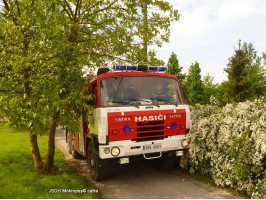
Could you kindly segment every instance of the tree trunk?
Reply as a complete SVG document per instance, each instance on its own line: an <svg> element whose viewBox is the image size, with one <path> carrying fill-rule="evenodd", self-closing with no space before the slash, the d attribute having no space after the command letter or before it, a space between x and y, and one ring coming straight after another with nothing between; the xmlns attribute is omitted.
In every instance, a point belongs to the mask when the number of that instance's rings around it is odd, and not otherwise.
<svg viewBox="0 0 266 200"><path fill-rule="evenodd" d="M51 125L50 126L49 135L48 148L48 152L45 164L43 169L43 173L46 174L54 175L56 174L54 166L54 161L55 143L55 133L57 125L57 121L60 113L58 110L58 112L54 112Z"/></svg>
<svg viewBox="0 0 266 200"><path fill-rule="evenodd" d="M148 61L148 39L147 32L146 32L148 28L148 24L147 11L148 11L147 8L147 3L144 3L143 6L143 27L144 25L143 29L144 27L143 38L143 46L144 56L143 60L146 65Z"/></svg>
<svg viewBox="0 0 266 200"><path fill-rule="evenodd" d="M43 172L43 165L39 149L37 141L37 135L33 134L32 133L32 129L30 129L29 132L30 139L31 145L31 149L34 161L35 167L36 170L38 174L42 174Z"/></svg>

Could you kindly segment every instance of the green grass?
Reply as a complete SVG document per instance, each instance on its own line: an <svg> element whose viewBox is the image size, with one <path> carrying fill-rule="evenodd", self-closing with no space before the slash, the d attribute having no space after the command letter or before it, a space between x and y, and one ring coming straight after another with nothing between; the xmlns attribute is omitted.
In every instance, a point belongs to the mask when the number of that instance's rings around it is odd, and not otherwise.
<svg viewBox="0 0 266 200"><path fill-rule="evenodd" d="M89 190L95 188L92 184L87 182L85 178L78 175L66 164L63 158L64 156L62 152L56 149L55 154L55 164L57 175L54 176L50 175L38 175L35 170L32 156L29 138L28 131L18 128L11 128L0 124L0 198L4 199L17 198L21 199L30 198L38 199L39 198L45 199L47 198L51 199L84 198L99 198L98 193L85 193L81 194L75 193L67 193L63 192L63 189L81 190L84 189ZM44 159L47 152L47 146L48 136L42 136L37 138L42 158ZM50 189L61 189L61 192L49 193Z"/></svg>

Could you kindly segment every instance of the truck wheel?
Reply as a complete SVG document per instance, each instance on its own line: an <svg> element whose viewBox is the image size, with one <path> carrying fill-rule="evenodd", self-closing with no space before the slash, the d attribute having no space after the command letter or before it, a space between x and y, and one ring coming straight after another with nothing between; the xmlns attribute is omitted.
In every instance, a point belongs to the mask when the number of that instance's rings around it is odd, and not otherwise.
<svg viewBox="0 0 266 200"><path fill-rule="evenodd" d="M74 150L74 147L72 150L72 157L75 159L80 159L81 157L81 156L78 152Z"/></svg>
<svg viewBox="0 0 266 200"><path fill-rule="evenodd" d="M167 171L171 170L178 165L178 158L175 156L170 156L170 157L167 155L163 155L163 157L157 160L156 161L156 168L160 171Z"/></svg>
<svg viewBox="0 0 266 200"><path fill-rule="evenodd" d="M95 181L103 180L108 178L111 176L110 163L108 160L101 159L96 153L93 147L93 146L92 142L89 142L87 149L87 160L91 176Z"/></svg>

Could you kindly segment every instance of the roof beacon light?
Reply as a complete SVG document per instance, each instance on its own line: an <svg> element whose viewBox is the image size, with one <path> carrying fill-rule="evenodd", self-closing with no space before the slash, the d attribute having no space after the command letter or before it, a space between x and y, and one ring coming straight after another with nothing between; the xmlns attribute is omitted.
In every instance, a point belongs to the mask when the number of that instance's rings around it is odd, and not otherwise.
<svg viewBox="0 0 266 200"><path fill-rule="evenodd" d="M138 68L135 66L127 66L127 70L136 70Z"/></svg>
<svg viewBox="0 0 266 200"><path fill-rule="evenodd" d="M151 71L158 71L158 67L148 67L148 70Z"/></svg>
<svg viewBox="0 0 266 200"><path fill-rule="evenodd" d="M114 66L113 69L118 70L126 70L126 66Z"/></svg>
<svg viewBox="0 0 266 200"><path fill-rule="evenodd" d="M166 71L166 67L158 67L158 71Z"/></svg>
<svg viewBox="0 0 266 200"><path fill-rule="evenodd" d="M162 72L166 70L166 67L156 67L150 66L148 67L143 65L133 66L123 66L119 65L117 66L113 66L113 69L119 71L145 71L158 72Z"/></svg>

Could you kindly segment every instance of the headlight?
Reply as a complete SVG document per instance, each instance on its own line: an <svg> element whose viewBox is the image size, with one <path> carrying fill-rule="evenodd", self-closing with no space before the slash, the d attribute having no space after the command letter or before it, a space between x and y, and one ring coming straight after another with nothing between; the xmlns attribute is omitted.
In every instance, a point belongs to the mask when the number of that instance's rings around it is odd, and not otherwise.
<svg viewBox="0 0 266 200"><path fill-rule="evenodd" d="M111 151L111 154L114 156L118 156L120 153L120 149L117 147L113 147Z"/></svg>
<svg viewBox="0 0 266 200"><path fill-rule="evenodd" d="M181 141L181 145L184 149L185 148L188 146L188 141L185 139Z"/></svg>
<svg viewBox="0 0 266 200"><path fill-rule="evenodd" d="M109 154L110 152L110 150L107 146L104 150L105 155L106 154Z"/></svg>

